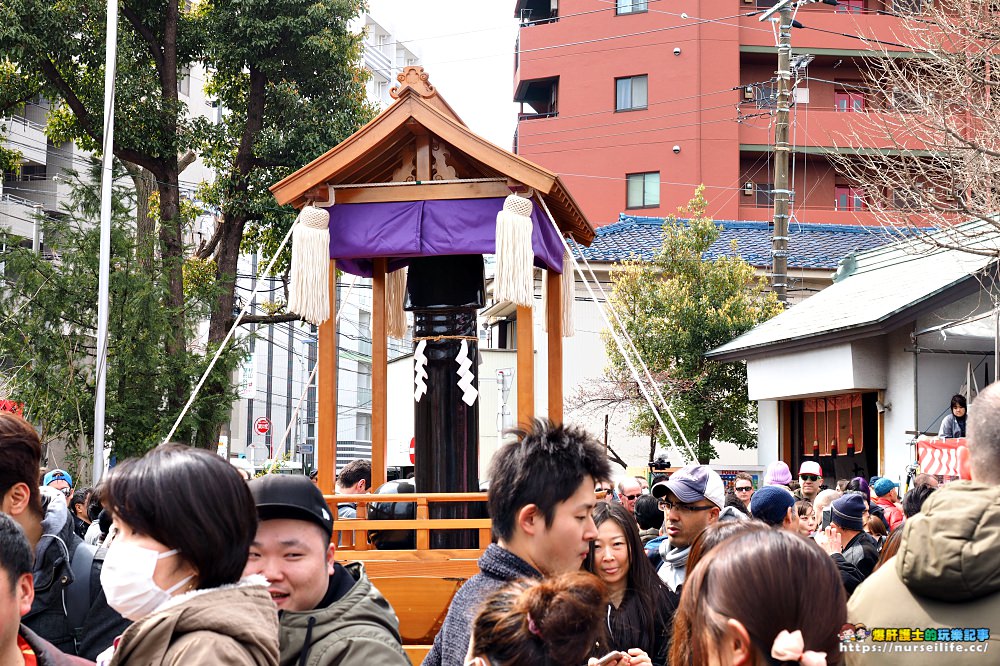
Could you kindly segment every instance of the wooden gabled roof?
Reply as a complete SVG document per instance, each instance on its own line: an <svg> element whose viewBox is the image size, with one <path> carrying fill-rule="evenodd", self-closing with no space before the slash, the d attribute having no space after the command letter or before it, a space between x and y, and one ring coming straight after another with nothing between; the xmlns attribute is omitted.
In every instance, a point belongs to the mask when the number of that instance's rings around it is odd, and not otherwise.
<svg viewBox="0 0 1000 666"><path fill-rule="evenodd" d="M402 84L391 92L397 101L346 140L270 188L278 203L302 207L319 186L400 182L400 168L413 159L420 137L430 137L430 144L443 162L447 161L448 173L461 180L506 179L511 186L531 188L542 196L561 230L588 247L596 233L557 174L498 147L472 132L431 85L422 67L407 67L398 79ZM414 199L419 199L433 187L435 198L466 198L462 192L473 192L472 186L459 183L455 186L439 185L412 190Z"/></svg>

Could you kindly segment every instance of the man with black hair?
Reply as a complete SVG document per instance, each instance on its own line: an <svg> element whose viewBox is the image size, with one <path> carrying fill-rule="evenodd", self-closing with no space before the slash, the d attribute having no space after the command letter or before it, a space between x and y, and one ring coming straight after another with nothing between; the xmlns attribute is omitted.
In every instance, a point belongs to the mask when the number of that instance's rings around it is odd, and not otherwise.
<svg viewBox="0 0 1000 666"><path fill-rule="evenodd" d="M635 501L634 514L639 527L641 540L644 546L650 540L659 536L659 531L663 524L664 517L662 512L659 508L657 499L651 495L642 495Z"/></svg>
<svg viewBox="0 0 1000 666"><path fill-rule="evenodd" d="M73 494L68 503L68 506L74 522L74 530L76 534L82 538L85 538L86 532L92 522L88 512L91 493L92 489L90 487L77 489Z"/></svg>
<svg viewBox="0 0 1000 666"><path fill-rule="evenodd" d="M303 476L266 475L247 484L256 504L259 521L256 534L251 544L244 575L261 574L269 580L268 590L279 611L280 665L307 664L314 666L351 666L355 665L405 666L410 663L402 648L397 619L390 605L368 579L361 562L342 565L334 560L336 545L331 541L334 519L319 489Z"/></svg>
<svg viewBox="0 0 1000 666"><path fill-rule="evenodd" d="M430 652L423 662L424 666L463 666L468 648L472 622L482 602L493 592L513 580L555 575L579 570L589 553L591 543L598 535L591 511L596 504L595 484L610 480L611 469L602 445L581 428L536 419L530 430L513 431L518 438L501 446L494 456L489 474L488 506L497 543L490 545L479 560L480 573L468 580L456 594Z"/></svg>
<svg viewBox="0 0 1000 666"><path fill-rule="evenodd" d="M74 532L74 524L61 491L47 485L39 489L38 478L41 444L36 430L20 417L7 412L0 412L0 510L19 524L35 553L33 572L34 599L29 612L23 618L24 624L64 652L93 659L127 628L130 623L108 606L100 580L103 558Z"/></svg>
<svg viewBox="0 0 1000 666"><path fill-rule="evenodd" d="M19 622L21 617L30 610L34 596L34 588L31 574L33 557L30 546L18 524L5 514L0 513L0 664L31 664L35 666L68 666L91 663L82 659L66 655Z"/></svg>
<svg viewBox="0 0 1000 666"><path fill-rule="evenodd" d="M905 518L910 518L920 512L924 503L931 494L937 490L936 486L924 485L915 485L904 496L902 502L902 508Z"/></svg>

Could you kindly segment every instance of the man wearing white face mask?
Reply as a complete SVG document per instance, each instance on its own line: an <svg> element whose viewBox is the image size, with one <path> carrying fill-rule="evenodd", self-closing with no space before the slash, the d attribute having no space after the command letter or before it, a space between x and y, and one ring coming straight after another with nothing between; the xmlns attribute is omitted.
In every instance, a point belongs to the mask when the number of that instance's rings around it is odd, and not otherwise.
<svg viewBox="0 0 1000 666"><path fill-rule="evenodd" d="M240 578L256 525L256 512L250 492L235 468L213 453L176 445L156 447L140 459L127 460L109 472L103 498L115 521L101 578L110 605L135 623L120 637L115 646L98 657L98 665L123 666L216 664L258 666L278 666L278 623L276 610L262 577Z"/></svg>
<svg viewBox="0 0 1000 666"><path fill-rule="evenodd" d="M38 472L42 445L34 428L20 417L7 412L0 412L0 509L20 525L35 553L33 569L34 599L29 611L22 620L24 625L65 653L93 659L130 624L108 606L99 581L103 554L84 544L74 531L74 524L62 494L52 486L38 487Z"/></svg>

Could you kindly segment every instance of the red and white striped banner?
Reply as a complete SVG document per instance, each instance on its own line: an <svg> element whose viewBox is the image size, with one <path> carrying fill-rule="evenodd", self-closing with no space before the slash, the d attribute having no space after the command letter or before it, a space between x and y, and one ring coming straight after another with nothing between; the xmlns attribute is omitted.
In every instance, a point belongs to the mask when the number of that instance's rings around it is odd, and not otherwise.
<svg viewBox="0 0 1000 666"><path fill-rule="evenodd" d="M937 439L923 440L917 441L920 472L935 475L953 477L959 477L959 460L958 449L966 445L966 438Z"/></svg>

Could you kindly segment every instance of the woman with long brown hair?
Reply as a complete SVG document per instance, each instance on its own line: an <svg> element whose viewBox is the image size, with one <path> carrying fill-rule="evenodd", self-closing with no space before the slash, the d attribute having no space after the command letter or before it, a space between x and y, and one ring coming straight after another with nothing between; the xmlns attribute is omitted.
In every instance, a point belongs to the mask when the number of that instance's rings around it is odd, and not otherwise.
<svg viewBox="0 0 1000 666"><path fill-rule="evenodd" d="M737 534L714 548L688 573L675 619L670 661L673 666L701 666L718 663L743 663L755 666L778 663L840 664L838 633L846 621L846 596L837 568L830 557L808 540L784 530L753 530Z"/></svg>

